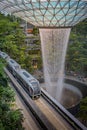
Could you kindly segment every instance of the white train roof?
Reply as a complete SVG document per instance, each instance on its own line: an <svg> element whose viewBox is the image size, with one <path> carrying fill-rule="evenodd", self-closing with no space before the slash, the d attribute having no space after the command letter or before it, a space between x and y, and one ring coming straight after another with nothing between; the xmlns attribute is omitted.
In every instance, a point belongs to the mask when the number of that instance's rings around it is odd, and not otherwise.
<svg viewBox="0 0 87 130"><path fill-rule="evenodd" d="M24 69L21 69L19 73L18 74L29 84L33 82L38 82L35 78Z"/></svg>
<svg viewBox="0 0 87 130"><path fill-rule="evenodd" d="M0 51L0 56L5 59L5 58L9 57L7 56L9 55L4 52Z"/></svg>
<svg viewBox="0 0 87 130"><path fill-rule="evenodd" d="M8 65L12 65L10 66L14 67L20 68L20 65L14 60L10 58L8 58L10 59L6 61L10 64Z"/></svg>

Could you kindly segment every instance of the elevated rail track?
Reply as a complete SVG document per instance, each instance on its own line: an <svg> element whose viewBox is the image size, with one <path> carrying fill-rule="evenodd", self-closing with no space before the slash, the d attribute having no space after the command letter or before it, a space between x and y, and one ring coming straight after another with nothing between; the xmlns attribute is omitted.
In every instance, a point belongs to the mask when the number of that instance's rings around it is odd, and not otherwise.
<svg viewBox="0 0 87 130"><path fill-rule="evenodd" d="M25 102L37 120L43 129L44 130L87 130L87 128L83 125L72 115L61 105L54 100L49 94L48 96L48 93L42 89L41 92L42 90L41 98L40 98L37 100L32 100L27 93L20 85L12 75L5 67L4 69L5 71L8 76L13 84L18 93L20 94L22 98Z"/></svg>

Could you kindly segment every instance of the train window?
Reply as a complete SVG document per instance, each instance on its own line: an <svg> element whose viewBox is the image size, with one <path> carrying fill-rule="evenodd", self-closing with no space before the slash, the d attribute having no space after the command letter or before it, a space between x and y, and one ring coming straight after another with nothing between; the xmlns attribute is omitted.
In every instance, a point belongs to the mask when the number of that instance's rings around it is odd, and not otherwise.
<svg viewBox="0 0 87 130"><path fill-rule="evenodd" d="M31 83L34 88L37 88L38 87L38 83L36 82L31 82Z"/></svg>
<svg viewBox="0 0 87 130"><path fill-rule="evenodd" d="M15 66L15 69L19 69L19 66Z"/></svg>
<svg viewBox="0 0 87 130"><path fill-rule="evenodd" d="M15 63L13 62L15 61L11 60L10 59L11 63Z"/></svg>
<svg viewBox="0 0 87 130"><path fill-rule="evenodd" d="M2 55L6 55L6 54L2 52Z"/></svg>
<svg viewBox="0 0 87 130"><path fill-rule="evenodd" d="M29 75L25 72L23 72L24 75L28 78L29 78Z"/></svg>

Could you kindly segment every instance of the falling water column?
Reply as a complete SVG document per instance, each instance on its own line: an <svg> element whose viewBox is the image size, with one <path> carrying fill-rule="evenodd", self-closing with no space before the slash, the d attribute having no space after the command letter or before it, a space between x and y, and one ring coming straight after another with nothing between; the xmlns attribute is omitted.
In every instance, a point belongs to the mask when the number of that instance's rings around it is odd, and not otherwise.
<svg viewBox="0 0 87 130"><path fill-rule="evenodd" d="M40 33L41 41L42 52L43 60L44 74L46 89L49 94L53 97L57 99L59 101L60 99L63 87L64 70L64 66L66 51L69 37L70 31L72 29L68 28L50 29L45 29L41 28L43 29L39 29Z"/></svg>

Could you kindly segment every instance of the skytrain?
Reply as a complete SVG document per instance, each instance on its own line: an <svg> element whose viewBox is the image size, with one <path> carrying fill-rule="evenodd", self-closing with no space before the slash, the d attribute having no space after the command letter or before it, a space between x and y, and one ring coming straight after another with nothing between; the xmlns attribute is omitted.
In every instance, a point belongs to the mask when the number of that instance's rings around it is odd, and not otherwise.
<svg viewBox="0 0 87 130"><path fill-rule="evenodd" d="M4 59L5 59L9 58L8 54L7 54L4 52L0 51L0 57Z"/></svg>
<svg viewBox="0 0 87 130"><path fill-rule="evenodd" d="M29 96L33 99L38 99L40 97L41 93L40 85L38 80L36 79L29 73L24 69L21 69L21 66L14 60L9 57L6 53L0 51L0 57L6 60L7 64L7 68L14 77L15 77L22 87L24 87L28 92ZM3 53L4 55L1 54Z"/></svg>

